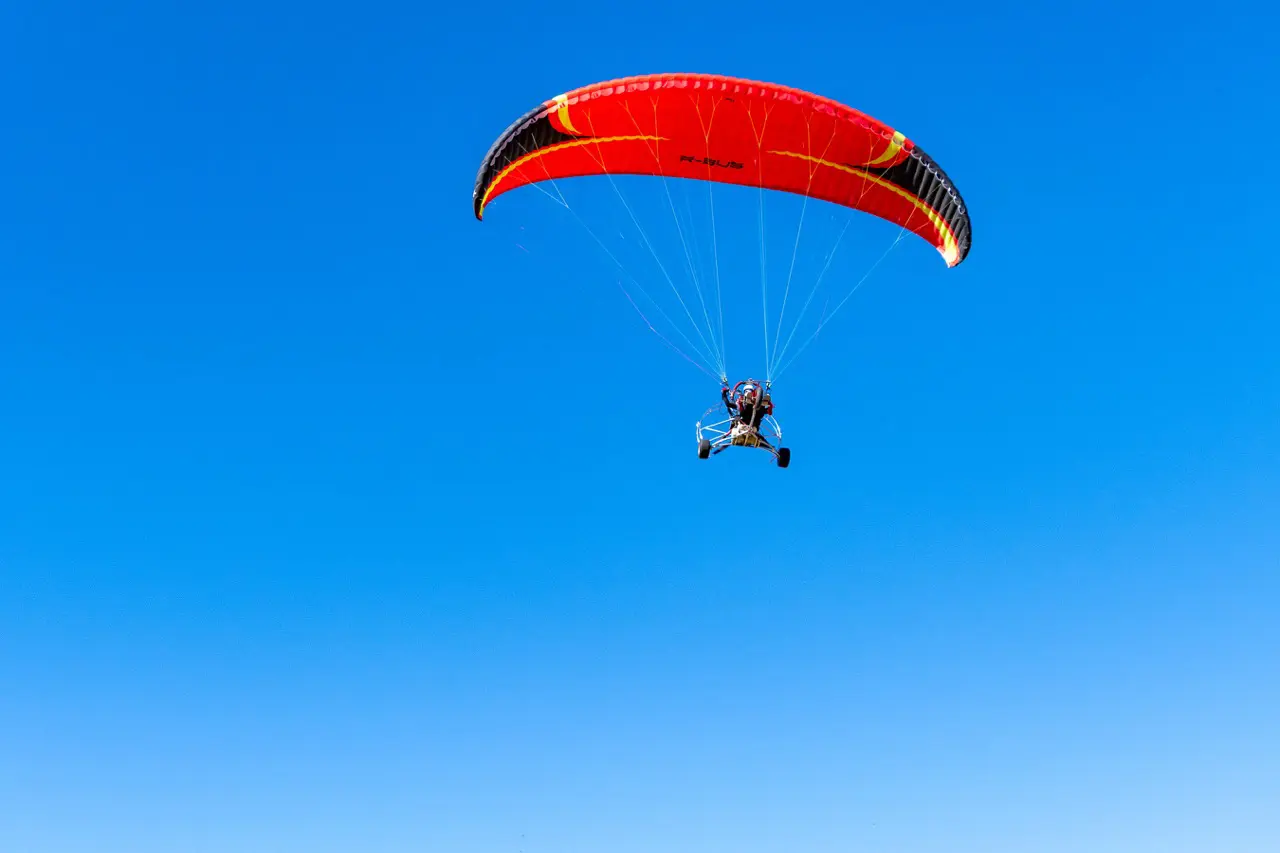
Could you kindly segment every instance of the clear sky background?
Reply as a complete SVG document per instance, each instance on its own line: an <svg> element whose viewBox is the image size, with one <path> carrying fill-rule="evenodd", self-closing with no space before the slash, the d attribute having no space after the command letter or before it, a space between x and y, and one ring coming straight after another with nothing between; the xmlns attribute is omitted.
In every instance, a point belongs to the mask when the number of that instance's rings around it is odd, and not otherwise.
<svg viewBox="0 0 1280 853"><path fill-rule="evenodd" d="M0 848L6 851L552 853L1130 853L1280 850L1280 358L1275 256L1277 14L1269 7L1126 4L595 4L556 13L500 3L76 3L16 0L0 12ZM477 224L469 196L479 159L510 120L549 95L611 76L672 70L728 73L809 88L864 109L917 139L961 187L975 220L972 256L949 271L928 246L902 244L778 384L778 408L795 460L786 472L745 451L697 461L692 426L718 388L650 335L565 212L533 190L505 197ZM719 244L743 311L758 309L757 241L749 231ZM732 371L754 373L758 314L743 313ZM883 243L860 245L833 287L875 259ZM575 187L602 210L611 194Z"/></svg>

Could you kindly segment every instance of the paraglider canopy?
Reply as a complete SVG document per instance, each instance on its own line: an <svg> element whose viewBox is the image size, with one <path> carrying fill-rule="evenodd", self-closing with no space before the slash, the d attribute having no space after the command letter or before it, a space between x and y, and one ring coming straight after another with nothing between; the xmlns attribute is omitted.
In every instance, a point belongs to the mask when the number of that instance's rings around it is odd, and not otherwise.
<svg viewBox="0 0 1280 853"><path fill-rule="evenodd" d="M491 147L477 175L473 195L474 215L481 220L488 204L502 194L531 183L587 175L624 174L690 178L802 194L862 211L902 226L934 245L949 266L956 266L967 257L971 241L969 216L960 195L945 173L920 147L891 127L839 102L797 89L721 75L691 74L657 74L616 79L583 87L545 101L512 123Z"/></svg>

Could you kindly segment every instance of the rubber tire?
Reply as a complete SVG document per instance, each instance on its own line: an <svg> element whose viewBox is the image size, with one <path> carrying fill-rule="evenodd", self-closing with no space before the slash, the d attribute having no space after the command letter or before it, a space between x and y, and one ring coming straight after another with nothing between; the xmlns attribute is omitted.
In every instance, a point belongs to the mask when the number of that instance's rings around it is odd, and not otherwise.
<svg viewBox="0 0 1280 853"><path fill-rule="evenodd" d="M790 448L783 447L778 449L777 463L779 468L788 468L790 461Z"/></svg>
<svg viewBox="0 0 1280 853"><path fill-rule="evenodd" d="M705 459L709 458L711 451L711 442L704 438L699 440L698 453L698 459Z"/></svg>

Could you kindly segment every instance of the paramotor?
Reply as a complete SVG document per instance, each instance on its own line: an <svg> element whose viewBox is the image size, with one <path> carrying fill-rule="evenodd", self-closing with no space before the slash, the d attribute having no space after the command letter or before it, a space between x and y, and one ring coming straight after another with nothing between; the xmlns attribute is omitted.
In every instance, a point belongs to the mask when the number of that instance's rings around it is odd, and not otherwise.
<svg viewBox="0 0 1280 853"><path fill-rule="evenodd" d="M761 231L765 191L792 194L876 217L933 245L949 268L963 263L971 249L971 225L967 208L953 182L929 155L901 132L853 108L826 97L789 87L716 74L671 73L628 77L591 84L543 101L509 124L484 156L473 187L473 212L479 221L497 198L518 188L584 177L644 176L697 182L746 188L761 192ZM702 329L682 297L680 301L701 342L684 337L699 359L689 358L727 387L719 250L716 244L716 300L721 305L719 335L687 244L688 232L676 221L707 324ZM775 381L791 338L782 341L782 317L770 349L770 321L766 315L764 391ZM700 457L755 440L698 423ZM783 468L790 452L767 444ZM712 199L712 242L716 241L715 207ZM676 288L666 266L662 272ZM760 274L764 278L763 241Z"/></svg>

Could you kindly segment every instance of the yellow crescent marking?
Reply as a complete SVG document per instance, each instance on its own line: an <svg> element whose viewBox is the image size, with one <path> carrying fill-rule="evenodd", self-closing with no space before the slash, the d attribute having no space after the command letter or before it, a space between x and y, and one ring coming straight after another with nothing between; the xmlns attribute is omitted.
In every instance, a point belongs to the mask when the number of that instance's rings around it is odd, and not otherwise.
<svg viewBox="0 0 1280 853"><path fill-rule="evenodd" d="M906 140L905 135L900 132L895 131L889 144L885 152L875 159L865 165L874 166L884 163L895 157L901 150L903 144Z"/></svg>
<svg viewBox="0 0 1280 853"><path fill-rule="evenodd" d="M856 168L799 153L779 150L772 150L767 153L782 155L809 161L860 177L892 192L912 202L915 207L925 214L938 231L944 245L940 251L949 267L958 263L958 244L950 227L937 212L915 195L888 181Z"/></svg>
<svg viewBox="0 0 1280 853"><path fill-rule="evenodd" d="M555 97L554 101L557 105L557 116L563 127L575 135L579 135L579 131L574 126L569 116L567 95L562 94Z"/></svg>
<svg viewBox="0 0 1280 853"><path fill-rule="evenodd" d="M492 196L496 187L514 170L533 160L555 151L587 145L627 141L668 141L665 137L642 135L621 136L578 139L551 145L526 154L510 163L490 182L483 195L480 206L480 212L482 216L485 207Z"/></svg>

